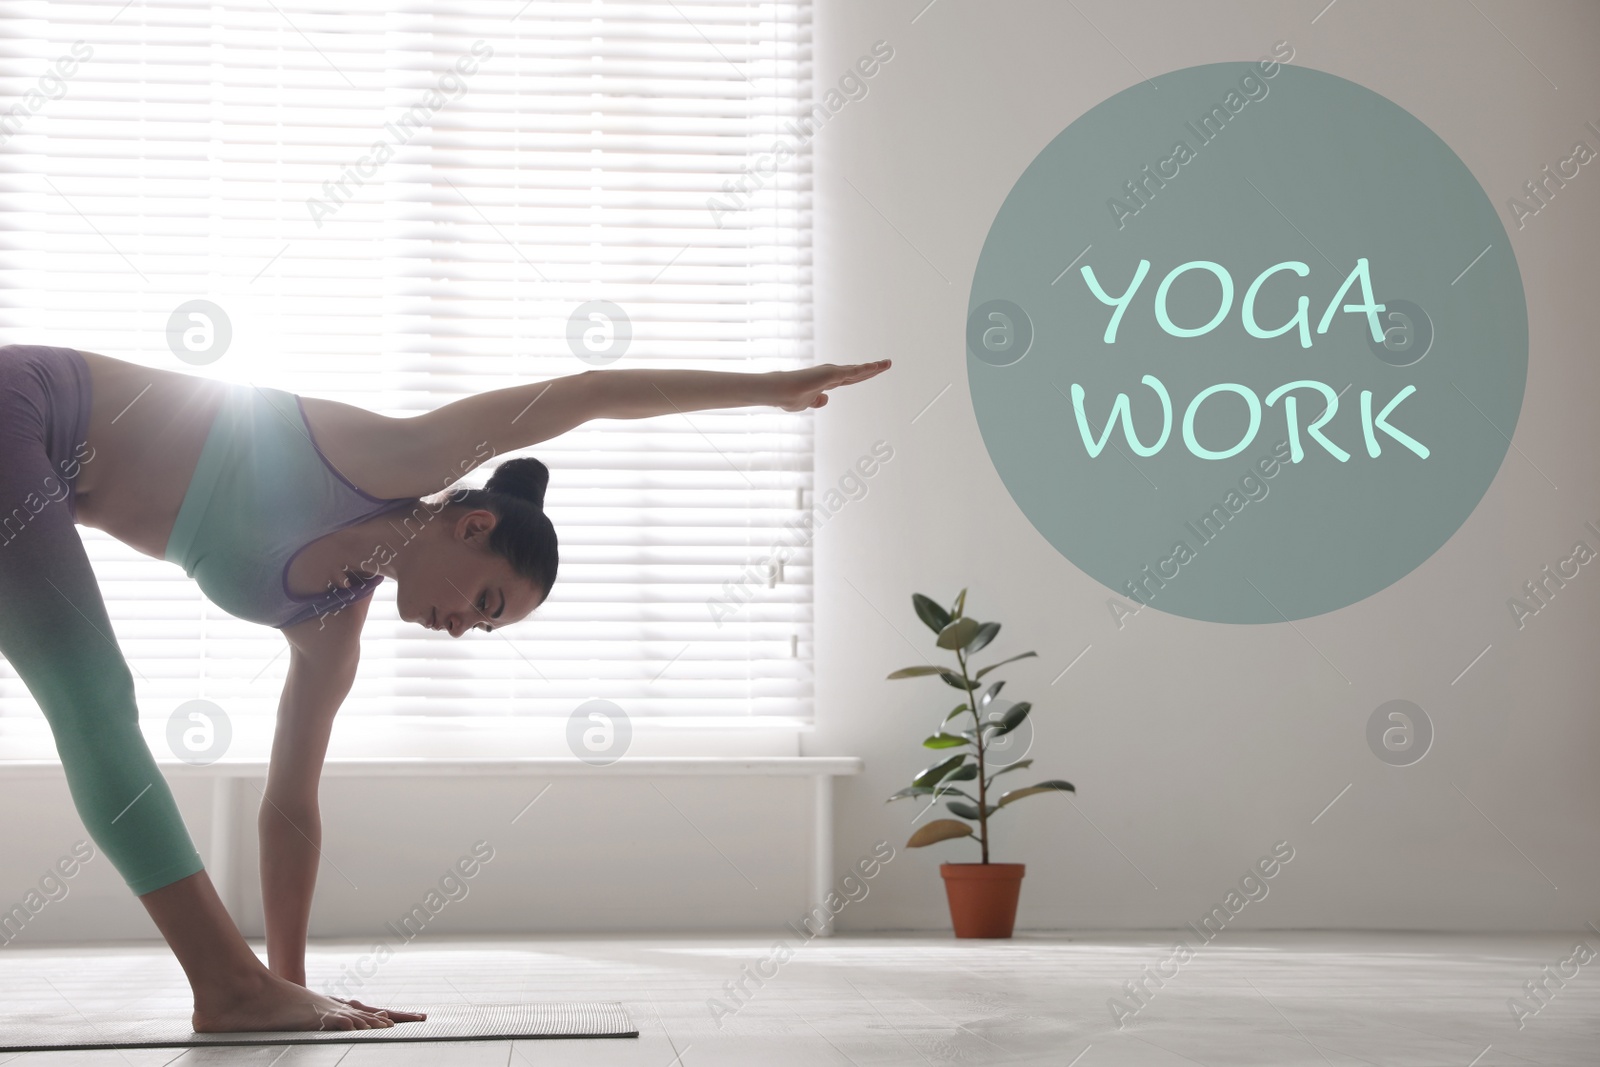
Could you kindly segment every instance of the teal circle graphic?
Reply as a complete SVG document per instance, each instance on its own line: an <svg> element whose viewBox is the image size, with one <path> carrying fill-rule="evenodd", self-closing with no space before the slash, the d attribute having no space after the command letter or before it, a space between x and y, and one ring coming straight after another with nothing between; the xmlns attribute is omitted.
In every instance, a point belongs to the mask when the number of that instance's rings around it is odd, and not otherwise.
<svg viewBox="0 0 1600 1067"><path fill-rule="evenodd" d="M1377 357L1392 366L1403 367L1416 363L1430 351L1433 334L1431 320L1424 309L1404 300L1384 299L1385 308L1380 317L1384 325L1381 340L1369 339L1369 346Z"/></svg>
<svg viewBox="0 0 1600 1067"><path fill-rule="evenodd" d="M1260 623L1308 618L1354 604L1404 577L1441 547L1475 509L1505 458L1521 409L1527 376L1528 332L1524 290L1509 240L1492 203L1463 162L1416 117L1373 91L1325 72L1273 63L1226 62L1175 70L1119 92L1068 125L1027 167L1001 205L979 257L968 304L968 374L977 421L995 469L1027 520L1068 560L1122 597L1183 617L1225 623ZM1031 328L1027 359L981 358L970 346L979 310L1009 304Z"/></svg>

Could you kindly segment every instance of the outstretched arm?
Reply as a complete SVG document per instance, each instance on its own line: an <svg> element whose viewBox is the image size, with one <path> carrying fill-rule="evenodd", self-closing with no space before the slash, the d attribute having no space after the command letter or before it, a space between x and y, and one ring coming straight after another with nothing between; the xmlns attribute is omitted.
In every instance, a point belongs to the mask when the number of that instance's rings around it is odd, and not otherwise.
<svg viewBox="0 0 1600 1067"><path fill-rule="evenodd" d="M824 364L792 371L742 372L647 368L595 369L551 380L485 392L447 404L416 419L438 434L454 439L455 449L443 448L447 454L465 453L469 438L487 441L496 454L516 450L556 436L592 419L634 419L711 409L774 405L792 411L824 405L828 389L865 380L889 368L889 359L872 363L851 365Z"/></svg>
<svg viewBox="0 0 1600 1067"><path fill-rule="evenodd" d="M276 975L304 986L304 960L311 905L321 857L321 828L317 789L334 717L353 684L359 658L359 635L371 598L366 596L335 613L284 629L291 647L290 663L279 707L265 791L258 817L261 875L269 968Z"/></svg>
<svg viewBox="0 0 1600 1067"><path fill-rule="evenodd" d="M597 369L472 395L413 417L388 417L334 401L301 398L317 444L343 476L370 494L389 498L436 493L494 457L552 439L592 419L633 419L718 408L772 406L795 412L828 403L826 390L863 381L889 369L889 359L852 365L822 364L796 370L755 373L647 368Z"/></svg>
<svg viewBox="0 0 1600 1067"><path fill-rule="evenodd" d="M598 414L591 417L631 419L713 408L752 406L776 406L793 412L827 403L826 389L866 380L889 368L889 359L872 363L851 365L824 364L793 371L753 373L637 368L596 370L594 406Z"/></svg>
<svg viewBox="0 0 1600 1067"><path fill-rule="evenodd" d="M496 455L521 449L560 435L588 421L601 418L639 418L680 411L776 404L783 398L776 372L758 373L638 368L624 369L594 369L548 380L484 392L454 401L412 419L417 433L415 439L436 456L464 459L451 474L456 476Z"/></svg>

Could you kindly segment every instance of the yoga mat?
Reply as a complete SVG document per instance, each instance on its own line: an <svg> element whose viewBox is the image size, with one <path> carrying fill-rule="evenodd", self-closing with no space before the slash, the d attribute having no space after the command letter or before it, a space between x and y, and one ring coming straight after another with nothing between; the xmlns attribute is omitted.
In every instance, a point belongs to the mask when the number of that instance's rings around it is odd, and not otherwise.
<svg viewBox="0 0 1600 1067"><path fill-rule="evenodd" d="M276 1045L383 1041L394 1042L585 1038L637 1038L639 1034L621 1003L518 1003L445 1006L441 1007L415 1006L428 1014L427 1020L397 1024L391 1028L342 1031L298 1031L204 1034L191 1031L187 1019L154 1020L132 1012L106 1012L90 1019L73 1012L35 1012L0 1016L0 1052L208 1046L213 1045Z"/></svg>

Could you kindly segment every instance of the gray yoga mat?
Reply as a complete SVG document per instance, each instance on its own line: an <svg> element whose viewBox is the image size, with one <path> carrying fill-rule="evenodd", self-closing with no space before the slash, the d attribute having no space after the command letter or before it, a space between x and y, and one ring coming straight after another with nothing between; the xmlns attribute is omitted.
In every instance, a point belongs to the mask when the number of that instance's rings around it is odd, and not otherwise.
<svg viewBox="0 0 1600 1067"><path fill-rule="evenodd" d="M191 1031L186 1019L154 1019L130 1012L106 1012L89 1019L72 1012L39 1012L0 1015L0 1052L229 1045L271 1045L389 1041L405 1042L577 1038L636 1038L640 1035L621 1003L520 1003L424 1008L429 1018L381 1029L338 1031L202 1034Z"/></svg>

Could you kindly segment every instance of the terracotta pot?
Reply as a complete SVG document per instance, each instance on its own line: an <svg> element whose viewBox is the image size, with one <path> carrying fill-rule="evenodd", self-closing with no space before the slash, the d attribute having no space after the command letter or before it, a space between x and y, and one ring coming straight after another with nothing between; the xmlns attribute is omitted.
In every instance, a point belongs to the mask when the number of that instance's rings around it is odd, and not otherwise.
<svg viewBox="0 0 1600 1067"><path fill-rule="evenodd" d="M955 936L959 938L1008 938L1012 935L1025 865L1020 863L941 863L940 870L945 885Z"/></svg>

